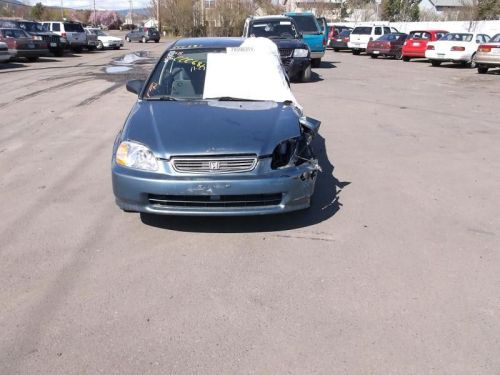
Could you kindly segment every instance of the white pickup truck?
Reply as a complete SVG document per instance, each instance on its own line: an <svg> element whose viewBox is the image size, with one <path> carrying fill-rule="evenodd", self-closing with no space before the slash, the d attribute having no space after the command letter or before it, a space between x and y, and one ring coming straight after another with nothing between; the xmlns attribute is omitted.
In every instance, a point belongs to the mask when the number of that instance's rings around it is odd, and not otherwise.
<svg viewBox="0 0 500 375"><path fill-rule="evenodd" d="M348 48L352 50L353 55L358 55L362 52L366 51L367 46L369 41L378 39L380 36L394 32L398 32L395 28L384 25L375 25L371 26L359 26L354 28L350 35L350 38L348 44Z"/></svg>

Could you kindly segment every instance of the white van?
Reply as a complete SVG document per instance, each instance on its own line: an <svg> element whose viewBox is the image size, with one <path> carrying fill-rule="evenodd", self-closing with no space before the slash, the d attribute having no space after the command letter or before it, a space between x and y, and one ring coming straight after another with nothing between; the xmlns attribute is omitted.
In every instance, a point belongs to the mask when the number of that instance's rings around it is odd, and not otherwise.
<svg viewBox="0 0 500 375"><path fill-rule="evenodd" d="M359 26L354 28L350 35L350 38L348 44L348 48L351 49L354 55L358 55L362 52L366 51L367 46L369 41L376 40L381 36L387 34L399 32L395 28L384 25L374 25L372 26Z"/></svg>

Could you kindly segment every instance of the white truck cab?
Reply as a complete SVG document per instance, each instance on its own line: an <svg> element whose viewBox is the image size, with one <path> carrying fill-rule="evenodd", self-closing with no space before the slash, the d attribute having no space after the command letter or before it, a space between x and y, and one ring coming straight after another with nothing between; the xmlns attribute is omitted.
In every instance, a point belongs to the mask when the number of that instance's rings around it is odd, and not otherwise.
<svg viewBox="0 0 500 375"><path fill-rule="evenodd" d="M369 41L378 39L381 35L389 34L394 32L398 32L395 28L384 25L375 25L377 24L369 26L358 26L354 28L350 35L350 38L348 43L348 47L354 55L358 55L362 52L366 51L367 46Z"/></svg>

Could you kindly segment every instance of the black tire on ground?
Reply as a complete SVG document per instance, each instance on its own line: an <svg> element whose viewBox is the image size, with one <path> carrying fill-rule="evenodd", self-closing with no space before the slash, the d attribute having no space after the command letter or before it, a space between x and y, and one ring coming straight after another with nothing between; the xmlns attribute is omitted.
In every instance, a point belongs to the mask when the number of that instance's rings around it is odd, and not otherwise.
<svg viewBox="0 0 500 375"><path fill-rule="evenodd" d="M60 48L60 49L53 50L52 52L54 56L59 57L63 57L64 53L64 49Z"/></svg>
<svg viewBox="0 0 500 375"><path fill-rule="evenodd" d="M321 59L315 58L316 59L311 59L311 66L314 68L319 68L321 64Z"/></svg>
<svg viewBox="0 0 500 375"><path fill-rule="evenodd" d="M469 67L473 69L475 69L477 67L476 58L476 53L474 53L471 58L471 60L468 64Z"/></svg>
<svg viewBox="0 0 500 375"><path fill-rule="evenodd" d="M479 66L477 67L478 73L479 74L486 74L488 72L489 68L484 66Z"/></svg>
<svg viewBox="0 0 500 375"><path fill-rule="evenodd" d="M27 57L27 60L30 62L34 62L38 61L39 57L37 56L30 56L32 57Z"/></svg>
<svg viewBox="0 0 500 375"><path fill-rule="evenodd" d="M410 57L404 56L402 56L402 60L405 62L409 62L410 61Z"/></svg>
<svg viewBox="0 0 500 375"><path fill-rule="evenodd" d="M339 52L341 50L338 48L333 48L333 49L335 52Z"/></svg>
<svg viewBox="0 0 500 375"><path fill-rule="evenodd" d="M114 46L114 50L119 50L120 48L120 46L116 46L115 48Z"/></svg>
<svg viewBox="0 0 500 375"><path fill-rule="evenodd" d="M103 50L104 48L102 41L99 40L96 48L99 50Z"/></svg>
<svg viewBox="0 0 500 375"><path fill-rule="evenodd" d="M159 43L159 40L155 40L155 43Z"/></svg>
<svg viewBox="0 0 500 375"><path fill-rule="evenodd" d="M300 77L300 81L303 82L310 82L311 80L312 73L311 69L311 65L308 65L306 69L301 73Z"/></svg>
<svg viewBox="0 0 500 375"><path fill-rule="evenodd" d="M374 59L378 58L378 55L372 54L369 56Z"/></svg>
<svg viewBox="0 0 500 375"><path fill-rule="evenodd" d="M77 53L81 53L83 49L82 47L75 47L70 49L72 50L72 51Z"/></svg>
<svg viewBox="0 0 500 375"><path fill-rule="evenodd" d="M361 51L359 50L352 50L352 54L355 55L360 55Z"/></svg>
<svg viewBox="0 0 500 375"><path fill-rule="evenodd" d="M437 67L441 65L441 61L431 60L431 64L433 67Z"/></svg>

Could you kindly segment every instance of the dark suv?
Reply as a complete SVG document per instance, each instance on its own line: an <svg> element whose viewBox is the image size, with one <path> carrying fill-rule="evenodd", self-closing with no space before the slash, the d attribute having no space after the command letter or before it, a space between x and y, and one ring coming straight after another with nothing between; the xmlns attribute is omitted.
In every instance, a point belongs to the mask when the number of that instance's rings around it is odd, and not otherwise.
<svg viewBox="0 0 500 375"><path fill-rule="evenodd" d="M152 40L156 43L158 43L160 39L160 34L156 28L139 27L139 28L133 30L126 34L125 39L127 42L138 41L143 43L147 43L147 42Z"/></svg>
<svg viewBox="0 0 500 375"><path fill-rule="evenodd" d="M290 79L305 82L311 81L311 61L309 48L302 38L302 36L299 32L295 22L292 18L285 16L263 16L261 17L250 17L246 19L243 34L244 37L265 37L270 39L277 45L280 55L282 63Z"/></svg>
<svg viewBox="0 0 500 375"><path fill-rule="evenodd" d="M14 28L21 29L28 33L36 40L42 40L48 44L49 49L52 54L59 57L63 56L64 50L66 48L66 44L65 40L58 35L52 32L44 30L42 24L34 21L19 20L7 19L0 19L0 28Z"/></svg>

